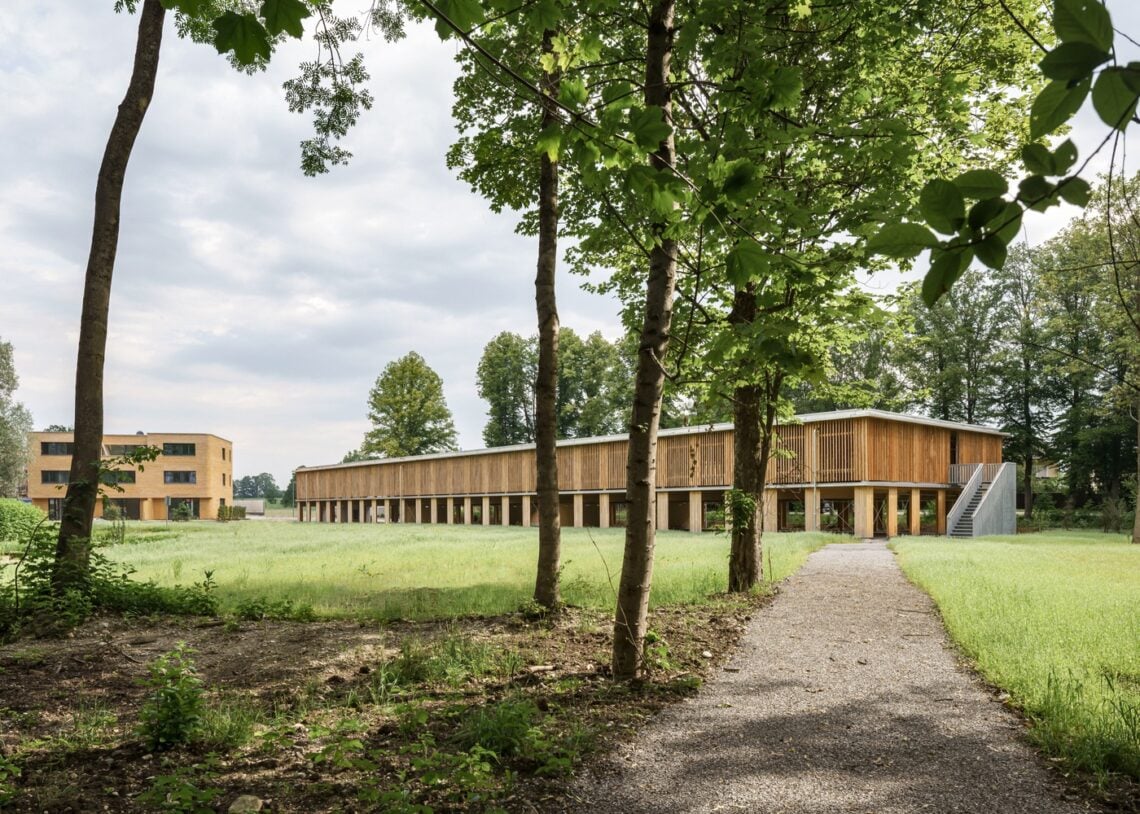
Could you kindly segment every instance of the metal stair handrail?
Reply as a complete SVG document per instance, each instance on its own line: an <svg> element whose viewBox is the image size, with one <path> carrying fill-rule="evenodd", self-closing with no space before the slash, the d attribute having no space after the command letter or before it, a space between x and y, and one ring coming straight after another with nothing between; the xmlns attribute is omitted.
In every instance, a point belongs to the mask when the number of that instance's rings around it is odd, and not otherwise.
<svg viewBox="0 0 1140 814"><path fill-rule="evenodd" d="M983 464L974 464L974 470L959 496L953 505L947 517L947 534L952 536L970 501L980 487L982 481L983 469Z"/></svg>

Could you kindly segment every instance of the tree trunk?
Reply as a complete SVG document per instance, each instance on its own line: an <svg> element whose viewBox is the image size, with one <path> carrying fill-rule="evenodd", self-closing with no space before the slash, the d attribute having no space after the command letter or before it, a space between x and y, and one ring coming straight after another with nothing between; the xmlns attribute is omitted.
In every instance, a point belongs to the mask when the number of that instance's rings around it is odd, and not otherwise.
<svg viewBox="0 0 1140 814"><path fill-rule="evenodd" d="M1137 426L1137 458L1136 467L1137 481L1134 505L1134 523L1131 542L1134 544L1140 544L1140 399L1138 399L1136 404Z"/></svg>
<svg viewBox="0 0 1140 814"><path fill-rule="evenodd" d="M615 618L612 668L615 679L628 680L639 677L643 668L643 649L655 543L657 437L665 375L663 366L669 343L677 258L677 241L667 236L667 222L653 223L654 243L650 253L645 307L639 344L627 461L628 522ZM644 103L662 109L666 123L672 126L671 91L668 79L673 40L674 0L658 0L649 12ZM674 140L671 131L651 157L651 165L658 171L672 166L675 159Z"/></svg>
<svg viewBox="0 0 1140 814"><path fill-rule="evenodd" d="M1024 462L1025 467L1024 478L1024 517L1028 520L1032 518L1033 506L1033 475L1032 470L1034 457L1033 452L1033 418L1030 400L1031 372L1026 350L1023 345L1022 350L1022 403L1023 423L1025 435Z"/></svg>
<svg viewBox="0 0 1140 814"><path fill-rule="evenodd" d="M734 461L733 488L730 499L731 536L729 566L729 592L745 592L754 587L762 578L761 540L763 516L764 453L762 449L761 416L762 389L754 384L735 388L733 405L734 433ZM757 312L754 286L750 285L736 291L728 320L731 325L748 325L755 321Z"/></svg>
<svg viewBox="0 0 1140 814"><path fill-rule="evenodd" d="M559 317L556 302L555 279L557 258L558 202L558 167L544 151L540 156L539 207L539 245L535 290L539 337L538 360L535 388L536 396L536 418L535 422L537 489L539 512L539 553L534 598L543 607L553 610L559 605L560 525L557 450L557 418ZM544 73L542 128L558 122L555 100L559 89L559 75ZM555 32L546 30L543 39L543 52L550 53Z"/></svg>
<svg viewBox="0 0 1140 814"><path fill-rule="evenodd" d="M160 0L144 0L139 22L134 64L126 95L120 105L104 153L97 181L92 239L86 272L78 348L75 393L74 447L68 487L64 502L52 581L55 593L86 585L89 570L91 529L98 495L103 431L103 379L112 277L117 248L122 190L128 161L154 91L165 12Z"/></svg>

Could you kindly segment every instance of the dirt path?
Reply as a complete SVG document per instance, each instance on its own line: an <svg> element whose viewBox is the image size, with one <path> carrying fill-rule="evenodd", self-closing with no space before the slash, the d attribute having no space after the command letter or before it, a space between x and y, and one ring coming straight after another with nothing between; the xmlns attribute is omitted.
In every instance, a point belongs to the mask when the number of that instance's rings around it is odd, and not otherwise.
<svg viewBox="0 0 1140 814"><path fill-rule="evenodd" d="M992 814L1069 814L1097 809L1063 790L1019 737L1020 723L967 672L959 667L929 598L907 582L884 544L833 545L815 553L770 606L756 616L732 664L693 699L664 711L632 744L579 783L575 793L582 812L753 812L757 814L953 812Z"/></svg>

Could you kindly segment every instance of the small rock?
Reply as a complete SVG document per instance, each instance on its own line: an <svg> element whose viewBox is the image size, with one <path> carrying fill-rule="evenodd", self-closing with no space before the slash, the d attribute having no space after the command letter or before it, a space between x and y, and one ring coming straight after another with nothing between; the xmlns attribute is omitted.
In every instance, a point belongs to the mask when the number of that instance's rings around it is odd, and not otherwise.
<svg viewBox="0 0 1140 814"><path fill-rule="evenodd" d="M707 659L711 659L713 656L712 652L711 652L707 650L703 650L701 656Z"/></svg>
<svg viewBox="0 0 1140 814"><path fill-rule="evenodd" d="M261 812L263 805L263 801L258 797L251 795L241 795L232 803L228 809L229 814L249 814L252 812Z"/></svg>

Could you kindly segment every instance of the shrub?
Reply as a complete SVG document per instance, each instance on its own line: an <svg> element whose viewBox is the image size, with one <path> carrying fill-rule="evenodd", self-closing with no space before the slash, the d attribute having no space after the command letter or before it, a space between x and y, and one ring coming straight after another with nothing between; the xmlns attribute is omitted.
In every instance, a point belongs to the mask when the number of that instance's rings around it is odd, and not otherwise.
<svg viewBox="0 0 1140 814"><path fill-rule="evenodd" d="M140 712L139 734L152 750L164 750L188 742L201 726L204 707L202 683L195 670L190 650L185 643L179 643L174 650L159 657L149 667L149 675L142 683L151 690Z"/></svg>
<svg viewBox="0 0 1140 814"><path fill-rule="evenodd" d="M0 499L0 542L27 540L37 524L43 521L46 516L44 512L32 505L13 499Z"/></svg>
<svg viewBox="0 0 1140 814"><path fill-rule="evenodd" d="M193 519L193 506L188 502L184 502L174 505L171 509L169 519L174 522L186 522Z"/></svg>

